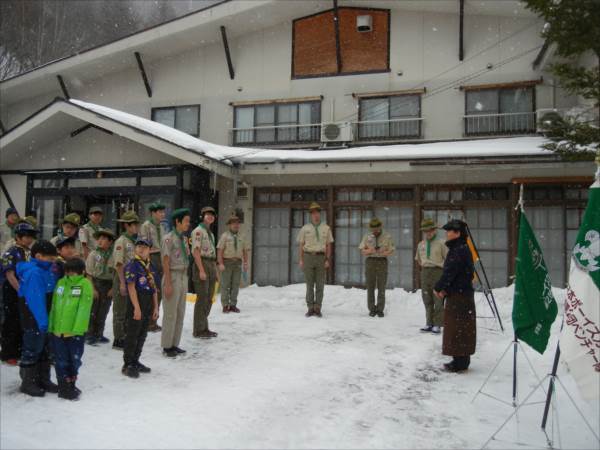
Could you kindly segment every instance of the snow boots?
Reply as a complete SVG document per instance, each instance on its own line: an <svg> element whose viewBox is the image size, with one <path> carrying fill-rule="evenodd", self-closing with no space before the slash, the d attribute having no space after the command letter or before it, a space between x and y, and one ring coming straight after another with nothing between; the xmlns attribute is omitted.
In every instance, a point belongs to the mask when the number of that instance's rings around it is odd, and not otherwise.
<svg viewBox="0 0 600 450"><path fill-rule="evenodd" d="M20 387L20 391L25 394L35 397L43 397L45 394L45 390L40 386L39 379L39 371L38 364L33 364L35 365L23 366L20 367L20 376L22 380L22 383Z"/></svg>
<svg viewBox="0 0 600 450"><path fill-rule="evenodd" d="M305 314L306 317L310 317L314 315L314 311L313 307L308 307L308 311Z"/></svg>
<svg viewBox="0 0 600 450"><path fill-rule="evenodd" d="M315 305L314 308L314 314L315 316L320 318L323 317L321 311L321 306L319 305Z"/></svg>
<svg viewBox="0 0 600 450"><path fill-rule="evenodd" d="M39 386L45 391L49 393L58 393L58 386L52 382L50 377L51 373L51 369L50 360L45 360L47 361L42 361L37 364L39 377L38 382Z"/></svg>
<svg viewBox="0 0 600 450"><path fill-rule="evenodd" d="M58 380L58 397L68 400L75 400L79 398L80 392L75 386L74 380L67 378L62 378Z"/></svg>

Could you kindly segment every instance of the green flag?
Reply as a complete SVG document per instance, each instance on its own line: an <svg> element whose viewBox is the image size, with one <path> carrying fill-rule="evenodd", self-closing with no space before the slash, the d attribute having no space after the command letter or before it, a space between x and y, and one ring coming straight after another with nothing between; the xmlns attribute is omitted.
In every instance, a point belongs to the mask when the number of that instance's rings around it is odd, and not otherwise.
<svg viewBox="0 0 600 450"><path fill-rule="evenodd" d="M533 231L523 211L520 215L518 250L516 265L516 276L512 315L514 329L516 336L540 353L545 351L550 335L550 328L558 313L558 308L552 293L551 283L541 249L536 239Z"/></svg>

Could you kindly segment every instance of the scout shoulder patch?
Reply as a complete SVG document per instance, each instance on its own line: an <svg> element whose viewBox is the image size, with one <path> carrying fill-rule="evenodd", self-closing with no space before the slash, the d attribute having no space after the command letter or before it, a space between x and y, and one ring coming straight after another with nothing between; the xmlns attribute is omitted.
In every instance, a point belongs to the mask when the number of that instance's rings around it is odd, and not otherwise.
<svg viewBox="0 0 600 450"><path fill-rule="evenodd" d="M139 279L139 284L141 285L145 285L147 282L147 278L143 276L142 275Z"/></svg>
<svg viewBox="0 0 600 450"><path fill-rule="evenodd" d="M117 251L122 250L122 245L121 247L120 245L116 247L116 249Z"/></svg>

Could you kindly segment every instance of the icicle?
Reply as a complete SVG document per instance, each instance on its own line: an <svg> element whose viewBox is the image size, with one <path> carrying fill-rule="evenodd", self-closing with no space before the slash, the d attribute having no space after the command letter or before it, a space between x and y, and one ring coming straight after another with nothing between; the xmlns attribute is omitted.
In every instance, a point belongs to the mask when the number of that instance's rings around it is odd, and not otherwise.
<svg viewBox="0 0 600 450"><path fill-rule="evenodd" d="M519 199L517 205L515 206L515 210L521 209L519 210L522 212L524 212L524 185L522 183L520 184Z"/></svg>

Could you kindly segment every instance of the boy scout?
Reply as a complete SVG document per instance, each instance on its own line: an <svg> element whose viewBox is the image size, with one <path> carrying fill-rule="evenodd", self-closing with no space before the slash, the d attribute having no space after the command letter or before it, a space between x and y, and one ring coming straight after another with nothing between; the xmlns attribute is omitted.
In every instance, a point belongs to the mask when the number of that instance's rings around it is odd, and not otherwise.
<svg viewBox="0 0 600 450"><path fill-rule="evenodd" d="M94 234L102 228L103 210L99 207L95 206L95 207L90 208L88 216L89 220L86 224L81 227L79 231L79 239L81 242L83 250L83 259L86 260L91 251L95 249L97 245L96 239L94 238Z"/></svg>
<svg viewBox="0 0 600 450"><path fill-rule="evenodd" d="M215 221L216 217L215 211L212 207L208 206L201 209L201 214L202 222L192 231L192 253L194 260L194 264L192 270L192 280L197 298L194 309L194 318L193 333L194 337L207 338L212 338L218 335L209 329L208 319L212 306L212 300L218 276L216 264L216 246L215 237L210 228Z"/></svg>
<svg viewBox="0 0 600 450"><path fill-rule="evenodd" d="M186 298L188 287L188 273L190 254L188 239L184 234L188 231L190 224L190 212L187 208L174 210L171 217L173 229L163 237L161 248L163 273L162 285L163 301L163 309L164 313L161 340L161 345L163 349L163 354L168 357L174 357L186 351L178 347L181 337L186 305Z"/></svg>
<svg viewBox="0 0 600 450"><path fill-rule="evenodd" d="M385 291L387 282L388 268L388 257L394 254L395 250L394 243L389 233L383 232L381 221L377 218L373 218L369 224L370 232L364 236L359 246L362 255L366 257L365 269L369 315L372 317L376 316L380 317L384 317L385 302ZM377 303L375 303L375 288L377 288Z"/></svg>
<svg viewBox="0 0 600 450"><path fill-rule="evenodd" d="M222 234L217 245L217 259L221 276L221 300L224 313L234 312L238 314L241 310L237 308L237 300L242 273L242 268L245 273L248 268L248 257L246 244L239 235L240 223L239 217L233 215L227 220L228 230Z"/></svg>
<svg viewBox="0 0 600 450"><path fill-rule="evenodd" d="M94 289L93 302L87 338L88 344L93 345L97 343L108 343L109 339L104 336L105 321L111 305L114 273L113 244L115 237L114 233L108 229L100 229L94 233L93 238L97 244L95 249L90 252L86 261L86 272L92 283Z"/></svg>
<svg viewBox="0 0 600 450"><path fill-rule="evenodd" d="M17 225L19 224L26 223L32 226L33 228L38 229L38 223L37 219L33 216L28 216L17 219ZM13 237L8 240L4 245L4 247L0 247L1 251L5 252L16 244L16 241L14 235L14 229L13 231ZM35 243L35 239L32 244Z"/></svg>
<svg viewBox="0 0 600 450"><path fill-rule="evenodd" d="M124 345L125 331L125 324L127 305L129 301L127 287L124 272L125 265L133 259L135 255L135 245L139 224L139 216L133 211L126 211L118 221L123 224L124 232L114 243L113 259L115 272L113 279L113 331L114 335L113 348L122 350Z"/></svg>
<svg viewBox="0 0 600 450"><path fill-rule="evenodd" d="M18 212L15 208L9 207L4 214L6 219L4 223L0 224L0 249L4 249L10 239L14 238L14 229L18 222L19 218Z"/></svg>
<svg viewBox="0 0 600 450"><path fill-rule="evenodd" d="M70 213L65 216L62 221L61 225L61 229L56 236L53 237L50 242L55 246L58 240L64 237L68 237L73 238L74 241L75 253L72 257L83 257L83 247L78 235L78 229L80 225L81 220L79 215L75 213Z"/></svg>
<svg viewBox="0 0 600 450"><path fill-rule="evenodd" d="M309 207L311 222L306 224L301 228L297 238L299 246L299 266L304 272L306 283L306 301L308 309L305 317L315 316L322 317L321 310L322 306L324 286L326 277L326 270L330 268L330 261L332 249L333 237L330 228L327 224L321 222L320 205L313 202Z"/></svg>
<svg viewBox="0 0 600 450"><path fill-rule="evenodd" d="M164 223L166 206L158 202L153 202L148 208L152 216L141 225L139 233L139 238L147 241L151 243L150 257L156 278L156 282L158 290L157 297L160 306L161 297L160 288L162 276L163 275L160 248L163 237L169 232ZM157 332L162 329L151 316L148 331Z"/></svg>
<svg viewBox="0 0 600 450"><path fill-rule="evenodd" d="M434 295L433 290L435 284L440 278L443 272L444 261L448 252L448 248L442 240L438 238L436 233L437 227L432 219L426 218L421 222L421 230L424 235L424 239L418 244L415 258L421 269L421 283L422 297L426 312L426 326L420 329L423 332L431 332L439 335L443 320L443 301Z"/></svg>

